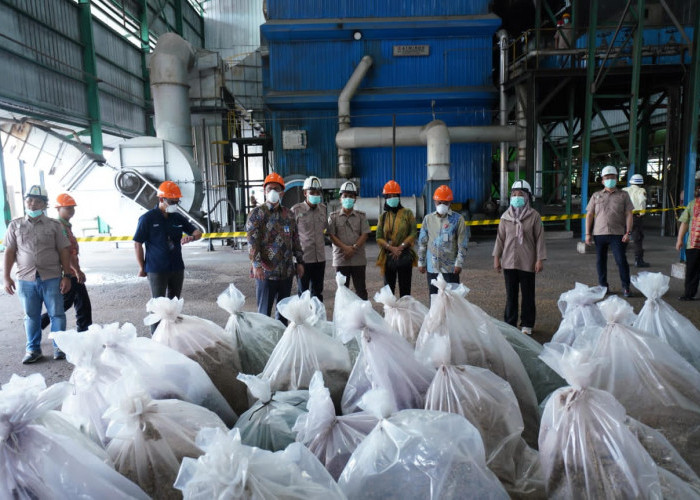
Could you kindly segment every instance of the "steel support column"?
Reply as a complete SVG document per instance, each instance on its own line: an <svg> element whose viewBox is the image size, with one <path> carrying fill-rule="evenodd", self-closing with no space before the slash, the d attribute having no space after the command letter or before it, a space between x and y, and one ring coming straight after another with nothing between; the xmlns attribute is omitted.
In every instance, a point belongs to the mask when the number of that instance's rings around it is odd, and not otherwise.
<svg viewBox="0 0 700 500"><path fill-rule="evenodd" d="M595 69L596 40L598 9L598 0L591 0L589 10L589 20L586 68L586 97L583 122L581 124L583 135L581 149L582 149L581 174L581 213L585 213L586 206L589 198L588 189L590 167L591 147L591 125L593 114L593 109ZM586 221L582 218L581 225L582 232L581 237L584 241L586 232Z"/></svg>
<svg viewBox="0 0 700 500"><path fill-rule="evenodd" d="M637 144L638 122L639 86L641 71L644 23L645 4L645 0L637 0L636 10L634 13L637 22L634 34L634 41L632 55L632 76L630 94L630 117L629 126L628 157L629 165L627 174L628 178L636 172L639 160Z"/></svg>
<svg viewBox="0 0 700 500"><path fill-rule="evenodd" d="M574 124L574 114L575 92L575 88L570 85L568 100L569 100L568 113L568 130L565 174L566 176L566 182L563 184L566 190L565 197L566 214L569 215L572 213L572 195L573 181L572 177L573 165L573 146ZM571 220L567 219L565 223L565 229L570 232L571 229Z"/></svg>
<svg viewBox="0 0 700 500"><path fill-rule="evenodd" d="M0 140L0 209L2 212L2 220L0 220L0 241L3 241L9 223L11 219L11 213L8 199L10 195L7 191L7 187L5 179L5 173L2 143ZM4 249L4 248L0 242L0 249Z"/></svg>
<svg viewBox="0 0 700 500"><path fill-rule="evenodd" d="M148 0L141 0L140 24L141 62L142 81L143 93L145 105L144 114L146 135L155 136L155 130L152 115L152 99L150 85L150 77L147 60L147 57L150 52L148 14Z"/></svg>
<svg viewBox="0 0 700 500"><path fill-rule="evenodd" d="M683 165L683 175L684 203L688 203L694 190L695 184L695 173L697 166L698 138L698 122L700 98L700 6L697 6L695 14L691 67L687 86L684 90L683 125L682 135L683 145L682 157Z"/></svg>
<svg viewBox="0 0 700 500"><path fill-rule="evenodd" d="M88 113L91 142L91 147L94 152L101 155L103 152L102 129L100 109L97 68L92 26L92 18L90 4L90 0L79 0L80 37L83 48L83 67L85 75L86 94Z"/></svg>
<svg viewBox="0 0 700 500"><path fill-rule="evenodd" d="M183 0L174 0L175 25L175 29L177 34L184 38L183 29L183 13L182 4Z"/></svg>

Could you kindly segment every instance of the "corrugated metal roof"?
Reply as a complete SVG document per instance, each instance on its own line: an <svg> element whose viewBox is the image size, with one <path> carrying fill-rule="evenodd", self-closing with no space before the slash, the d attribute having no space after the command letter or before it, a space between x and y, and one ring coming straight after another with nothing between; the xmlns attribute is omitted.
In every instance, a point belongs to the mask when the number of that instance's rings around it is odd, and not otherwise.
<svg viewBox="0 0 700 500"><path fill-rule="evenodd" d="M482 14L488 13L489 0L454 0L450 1L438 0L407 1L401 0L377 1L357 0L267 0L267 11L269 19L302 19L376 17L425 16L452 16Z"/></svg>

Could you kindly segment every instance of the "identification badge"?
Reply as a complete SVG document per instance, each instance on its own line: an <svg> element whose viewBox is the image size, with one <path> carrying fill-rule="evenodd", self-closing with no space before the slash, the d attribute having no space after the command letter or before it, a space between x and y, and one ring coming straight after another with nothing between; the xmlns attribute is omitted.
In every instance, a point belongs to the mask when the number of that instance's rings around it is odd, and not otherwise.
<svg viewBox="0 0 700 500"><path fill-rule="evenodd" d="M285 233L289 233L290 231L290 230L289 226L284 226L284 231Z"/></svg>

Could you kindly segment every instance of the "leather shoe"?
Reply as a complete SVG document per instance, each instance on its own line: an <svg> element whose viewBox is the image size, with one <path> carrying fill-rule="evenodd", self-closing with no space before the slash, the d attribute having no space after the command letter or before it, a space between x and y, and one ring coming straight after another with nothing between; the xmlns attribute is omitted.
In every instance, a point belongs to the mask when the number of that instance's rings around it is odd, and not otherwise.
<svg viewBox="0 0 700 500"><path fill-rule="evenodd" d="M43 356L41 352L26 352L25 355L22 360L22 364L31 364L36 362L41 359L42 359Z"/></svg>
<svg viewBox="0 0 700 500"><path fill-rule="evenodd" d="M634 265L638 268L646 268L650 267L650 264L644 261L637 261Z"/></svg>
<svg viewBox="0 0 700 500"><path fill-rule="evenodd" d="M66 358L65 354L64 352L57 348L54 349L53 359L56 360L62 360Z"/></svg>
<svg viewBox="0 0 700 500"><path fill-rule="evenodd" d="M684 301L693 301L698 300L694 297L681 296L677 298L679 299L677 300Z"/></svg>

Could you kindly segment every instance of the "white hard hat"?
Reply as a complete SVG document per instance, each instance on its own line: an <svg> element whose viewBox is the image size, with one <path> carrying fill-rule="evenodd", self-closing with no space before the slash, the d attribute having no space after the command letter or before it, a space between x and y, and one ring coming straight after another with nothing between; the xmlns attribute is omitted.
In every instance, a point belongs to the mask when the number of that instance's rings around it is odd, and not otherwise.
<svg viewBox="0 0 700 500"><path fill-rule="evenodd" d="M48 192L43 186L39 185L33 185L25 192L25 198L29 197L33 197L42 199L43 201L48 202Z"/></svg>
<svg viewBox="0 0 700 500"><path fill-rule="evenodd" d="M357 194L357 188L354 182L350 181L346 181L341 185L340 190L339 188L340 193L348 192L350 193Z"/></svg>
<svg viewBox="0 0 700 500"><path fill-rule="evenodd" d="M305 180L303 184L303 189L304 191L310 189L316 189L321 190L322 188L321 182L319 178L315 176L310 176L305 179Z"/></svg>
<svg viewBox="0 0 700 500"><path fill-rule="evenodd" d="M523 180L516 180L511 187L511 191L514 190L521 190L525 191L530 194L532 193L531 187L529 183L527 181Z"/></svg>
<svg viewBox="0 0 700 500"><path fill-rule="evenodd" d="M601 176L612 175L618 176L618 172L617 169L613 166L607 165L609 166L606 166L602 169Z"/></svg>
<svg viewBox="0 0 700 500"><path fill-rule="evenodd" d="M630 179L629 183L633 185L640 185L644 184L644 179L642 175L640 174L634 174Z"/></svg>

